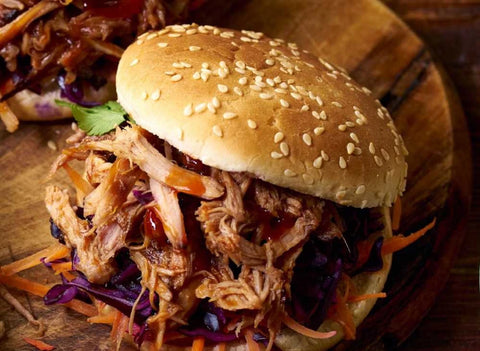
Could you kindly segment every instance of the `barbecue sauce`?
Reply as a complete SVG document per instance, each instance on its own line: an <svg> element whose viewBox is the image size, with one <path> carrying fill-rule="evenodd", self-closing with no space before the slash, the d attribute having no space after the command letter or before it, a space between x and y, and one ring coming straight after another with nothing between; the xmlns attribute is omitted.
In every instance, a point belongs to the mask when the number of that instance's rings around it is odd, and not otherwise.
<svg viewBox="0 0 480 351"><path fill-rule="evenodd" d="M169 173L166 178L165 183L167 184L171 184L180 189L186 193L195 195L200 196L204 194L206 189L204 185L197 175L194 176L190 175L183 171L180 171L175 168L171 168Z"/></svg>
<svg viewBox="0 0 480 351"><path fill-rule="evenodd" d="M111 18L130 18L137 14L142 10L144 0L84 0L83 5L84 9L97 16L101 16Z"/></svg>

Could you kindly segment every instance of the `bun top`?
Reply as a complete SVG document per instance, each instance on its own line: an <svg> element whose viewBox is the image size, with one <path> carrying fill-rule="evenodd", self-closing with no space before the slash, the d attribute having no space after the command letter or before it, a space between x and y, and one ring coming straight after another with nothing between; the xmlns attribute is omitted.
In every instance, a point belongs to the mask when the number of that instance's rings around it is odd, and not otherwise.
<svg viewBox="0 0 480 351"><path fill-rule="evenodd" d="M370 91L354 82L345 71L281 39L271 39L259 32L241 31L192 24L170 26L159 31L144 34L126 50L120 61L117 76L117 91L119 102L141 127L157 135L178 149L210 166L229 171L247 172L270 183L346 205L361 207L389 206L404 189L407 166L405 159L407 152L387 110L370 96Z"/></svg>

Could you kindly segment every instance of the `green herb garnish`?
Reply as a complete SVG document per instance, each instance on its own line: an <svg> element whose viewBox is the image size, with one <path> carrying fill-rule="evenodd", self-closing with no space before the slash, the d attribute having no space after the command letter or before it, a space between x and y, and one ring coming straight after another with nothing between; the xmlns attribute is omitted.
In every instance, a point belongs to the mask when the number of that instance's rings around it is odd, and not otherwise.
<svg viewBox="0 0 480 351"><path fill-rule="evenodd" d="M60 106L69 107L71 110L74 118L78 124L79 128L86 132L89 135L102 135L107 133L114 129L117 126L128 120L129 121L134 122L128 114L122 107L120 104L114 101L110 101L102 105L89 108L80 106L76 104L60 100L55 100L56 104Z"/></svg>

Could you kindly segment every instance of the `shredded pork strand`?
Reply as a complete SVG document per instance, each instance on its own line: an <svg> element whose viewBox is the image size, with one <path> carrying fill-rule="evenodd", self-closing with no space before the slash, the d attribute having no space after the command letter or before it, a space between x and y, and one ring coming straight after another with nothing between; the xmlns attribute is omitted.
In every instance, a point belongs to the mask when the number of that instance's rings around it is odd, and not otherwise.
<svg viewBox="0 0 480 351"><path fill-rule="evenodd" d="M66 192L54 186L47 188L46 204L54 223L63 231L67 245L75 248L79 259L77 267L92 282L105 283L116 270L113 260L115 253L124 248L129 249L130 257L140 270L142 288L149 291L150 303L158 312L147 320L150 329L156 332L156 346L160 347L167 327L185 324L201 299L207 299L217 306L229 311L239 311L242 317L226 327L239 332L245 328L266 326L270 335L269 351L280 327L285 301L290 295L290 285L296 260L311 235L321 235L316 232L329 215L325 213L325 201L273 186L242 173L233 173L210 168L201 175L183 168L185 160L178 156L179 152L168 146L165 157L152 143L154 137L148 136L137 126L118 129L110 135L101 137L86 137L65 151L52 168L52 173L74 159L85 161L84 179L94 188L84 199L84 217L79 217L71 206ZM209 256L207 266L194 271L198 246L191 240L203 240ZM200 237L195 236L189 220L185 218L184 200L195 205L195 218L201 230ZM179 196L179 192L185 189L178 185L186 179L201 183L205 188L205 192ZM163 229L150 235L145 225L147 214L157 218ZM139 200L138 193L151 195L150 200ZM282 223L275 228L275 221Z"/></svg>

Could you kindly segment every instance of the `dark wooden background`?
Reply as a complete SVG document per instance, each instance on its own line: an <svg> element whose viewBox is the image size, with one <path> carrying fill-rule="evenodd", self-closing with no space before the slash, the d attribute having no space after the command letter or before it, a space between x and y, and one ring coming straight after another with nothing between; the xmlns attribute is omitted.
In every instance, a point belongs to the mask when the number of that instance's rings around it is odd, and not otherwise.
<svg viewBox="0 0 480 351"><path fill-rule="evenodd" d="M445 68L458 92L468 123L472 145L473 171L473 198L466 237L460 254L443 291L438 297L435 305L412 336L402 347L401 351L414 350L480 350L480 303L479 280L480 246L480 167L480 0L383 0L386 4L400 16L426 43Z"/></svg>

